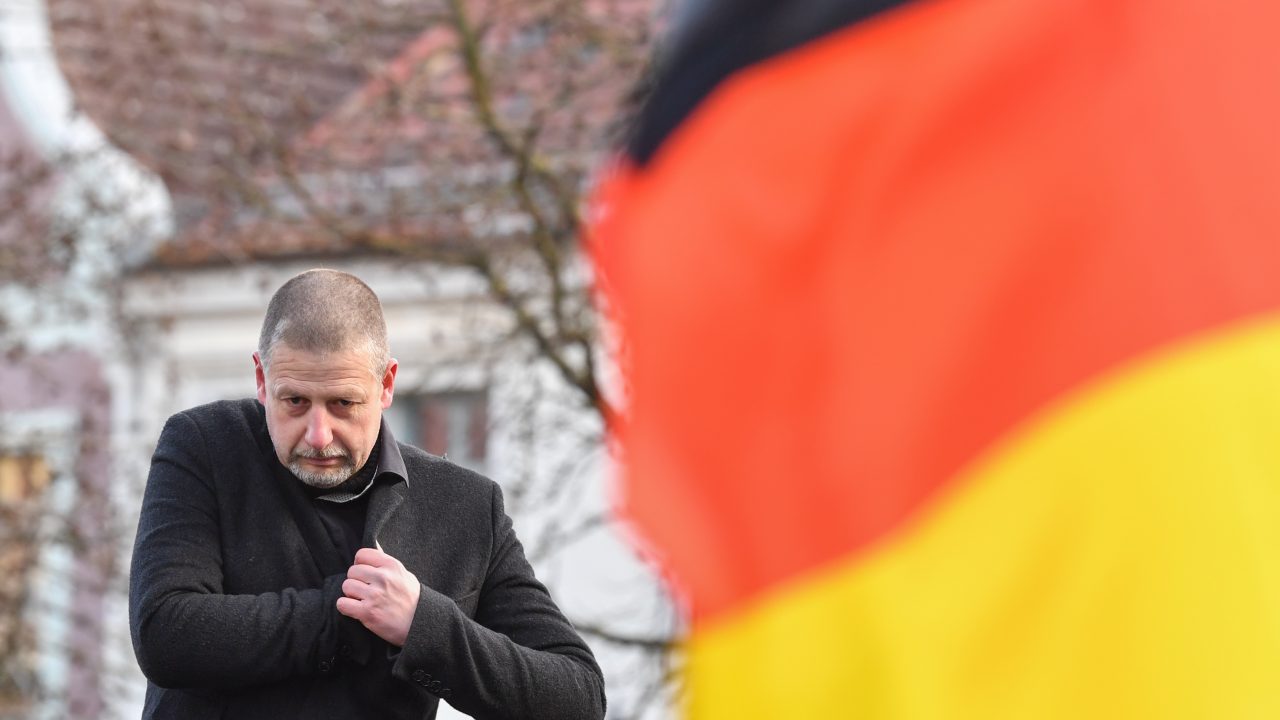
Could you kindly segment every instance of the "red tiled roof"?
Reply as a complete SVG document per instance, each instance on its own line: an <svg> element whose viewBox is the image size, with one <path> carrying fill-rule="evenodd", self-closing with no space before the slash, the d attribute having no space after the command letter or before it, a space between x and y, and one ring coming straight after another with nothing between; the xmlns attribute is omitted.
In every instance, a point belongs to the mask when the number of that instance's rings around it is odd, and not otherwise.
<svg viewBox="0 0 1280 720"><path fill-rule="evenodd" d="M309 187L316 206L362 228L411 226L429 234L466 231L457 217L477 203L496 213L518 212L492 181L511 169L478 120L454 28L443 23L440 2L400 0L350 3L337 0L50 0L55 48L79 104L115 142L162 175L174 196L180 234L170 245L190 244L191 253L165 247L156 260L212 258L219 242L228 246L224 255L272 256L296 247L336 251L353 249L311 224L294 188ZM470 6L482 36L482 50L497 119L516 138L531 137L526 128L538 123L537 146L541 155L555 157L567 181L576 183L606 143L604 137L639 66L653 0L474 0ZM236 248L236 238L260 238Z"/></svg>

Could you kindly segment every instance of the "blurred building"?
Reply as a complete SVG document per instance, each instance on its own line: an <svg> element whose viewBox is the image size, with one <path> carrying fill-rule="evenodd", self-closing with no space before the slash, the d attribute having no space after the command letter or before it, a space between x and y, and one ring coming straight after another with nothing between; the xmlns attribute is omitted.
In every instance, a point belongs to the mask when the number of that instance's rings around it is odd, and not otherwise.
<svg viewBox="0 0 1280 720"><path fill-rule="evenodd" d="M0 21L4 53L0 143L15 158L2 182L36 188L22 197L23 223L0 227L6 360L0 371L0 585L0 649L9 659L0 674L0 717L136 718L144 688L128 639L125 589L129 549L151 451L167 415L196 404L253 394L251 358L267 298L287 277L312 266L335 267L357 273L381 296L400 373L389 419L398 437L488 474L503 484L527 552L569 616L584 627L608 674L612 717L659 717L664 713L654 641L671 632L670 614L654 582L602 519L608 463L600 418L527 338L472 265L439 261L478 246L530 294L541 288L524 247L534 222L518 198L498 191L528 169L493 145L494 129L537 126L538 146L573 194L584 188L625 89L613 63L619 39L646 37L649 2L581 3L591 17L551 20L533 4L477 3L478 31L495 86L493 107L478 107L467 84L459 34L440 27L444 4L258 0L231 3L113 0L18 0ZM565 46L557 38L575 26L626 29L621 35ZM569 282L589 282L570 260ZM40 184L20 173L37 167ZM57 257L60 238L71 255ZM550 195L530 201L555 206Z"/></svg>

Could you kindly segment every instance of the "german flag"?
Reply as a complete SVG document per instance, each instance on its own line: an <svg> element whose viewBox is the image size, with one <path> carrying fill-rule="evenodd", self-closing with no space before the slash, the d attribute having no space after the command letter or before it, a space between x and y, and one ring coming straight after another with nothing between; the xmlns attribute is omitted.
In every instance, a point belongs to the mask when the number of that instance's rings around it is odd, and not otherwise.
<svg viewBox="0 0 1280 720"><path fill-rule="evenodd" d="M622 507L689 601L688 710L692 718L1280 718L1280 3L1245 0L921 0L901 2L740 1L691 3L627 153L601 192L593 252L624 337L631 390Z"/></svg>

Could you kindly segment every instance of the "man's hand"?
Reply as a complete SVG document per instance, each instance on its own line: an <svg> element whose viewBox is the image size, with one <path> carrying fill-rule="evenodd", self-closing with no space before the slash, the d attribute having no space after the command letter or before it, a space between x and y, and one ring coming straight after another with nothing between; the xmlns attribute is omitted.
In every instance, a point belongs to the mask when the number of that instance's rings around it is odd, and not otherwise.
<svg viewBox="0 0 1280 720"><path fill-rule="evenodd" d="M398 560L379 549L365 548L359 550L342 586L345 597L337 599L337 610L342 614L356 619L372 632L394 646L402 647L407 637L415 612L421 589L418 579Z"/></svg>

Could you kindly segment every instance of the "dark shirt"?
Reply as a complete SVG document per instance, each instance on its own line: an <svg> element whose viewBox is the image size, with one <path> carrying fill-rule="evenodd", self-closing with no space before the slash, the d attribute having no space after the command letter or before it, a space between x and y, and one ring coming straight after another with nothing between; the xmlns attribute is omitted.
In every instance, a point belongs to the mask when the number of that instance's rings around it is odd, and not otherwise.
<svg viewBox="0 0 1280 720"><path fill-rule="evenodd" d="M403 459L392 433L384 422L377 441L363 467L350 478L334 488L320 489L299 482L312 501L312 505L339 554L350 563L362 545L370 491L375 484L405 481L406 475Z"/></svg>

